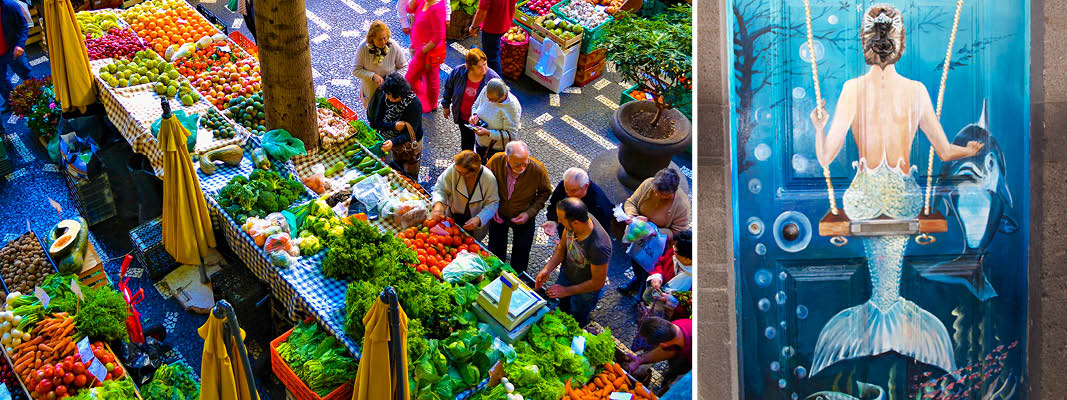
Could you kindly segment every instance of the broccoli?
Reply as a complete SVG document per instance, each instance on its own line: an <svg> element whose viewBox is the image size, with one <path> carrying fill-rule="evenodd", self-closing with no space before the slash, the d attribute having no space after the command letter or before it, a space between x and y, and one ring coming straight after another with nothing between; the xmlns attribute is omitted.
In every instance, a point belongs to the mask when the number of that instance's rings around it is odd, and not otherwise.
<svg viewBox="0 0 1067 400"><path fill-rule="evenodd" d="M273 193L268 191L262 191L259 195L256 204L258 208L267 212L275 212L281 209L278 203L279 197Z"/></svg>
<svg viewBox="0 0 1067 400"><path fill-rule="evenodd" d="M257 202L258 195L246 186L238 186L234 188L231 196L234 202L240 205L244 210L251 211Z"/></svg>
<svg viewBox="0 0 1067 400"><path fill-rule="evenodd" d="M261 180L263 176L265 173L265 171L258 169L253 169L248 178L248 179L253 181L260 180Z"/></svg>

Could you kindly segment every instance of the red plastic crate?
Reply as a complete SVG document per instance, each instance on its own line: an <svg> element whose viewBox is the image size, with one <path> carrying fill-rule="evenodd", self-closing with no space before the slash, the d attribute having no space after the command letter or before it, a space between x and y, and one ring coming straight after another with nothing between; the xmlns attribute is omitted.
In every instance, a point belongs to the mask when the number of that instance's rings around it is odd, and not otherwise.
<svg viewBox="0 0 1067 400"><path fill-rule="evenodd" d="M353 386L351 382L345 384L339 387L324 397L320 397L308 387L305 383L300 380L276 350L277 346L286 341L294 329L291 329L277 338L270 343L270 356L272 369L278 379L282 382L293 397L300 400L347 400L352 398Z"/></svg>
<svg viewBox="0 0 1067 400"><path fill-rule="evenodd" d="M229 38L239 45L243 49L251 55L258 60L258 48L253 42L240 32L235 30L235 31L229 34Z"/></svg>
<svg viewBox="0 0 1067 400"><path fill-rule="evenodd" d="M327 101L332 105L342 111L342 116L346 121L350 122L354 121L358 119L356 112L351 109L341 101L335 97L330 97Z"/></svg>

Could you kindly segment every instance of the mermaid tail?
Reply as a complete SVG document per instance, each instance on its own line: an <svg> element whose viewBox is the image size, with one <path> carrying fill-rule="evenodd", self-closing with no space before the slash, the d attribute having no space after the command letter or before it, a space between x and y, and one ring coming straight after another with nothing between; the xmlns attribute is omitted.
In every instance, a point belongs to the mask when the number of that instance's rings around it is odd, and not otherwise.
<svg viewBox="0 0 1067 400"><path fill-rule="evenodd" d="M894 352L950 372L955 370L951 340L946 328L940 320L914 303L900 297L899 292L903 258L910 236L862 237L871 277L872 295L868 302L841 311L824 326L817 341L811 371L812 376L839 361ZM910 176L889 168L885 164L873 170L862 169L846 193L845 198L846 215L861 216L866 219L887 215L897 218L909 218L917 215L921 206L921 191Z"/></svg>

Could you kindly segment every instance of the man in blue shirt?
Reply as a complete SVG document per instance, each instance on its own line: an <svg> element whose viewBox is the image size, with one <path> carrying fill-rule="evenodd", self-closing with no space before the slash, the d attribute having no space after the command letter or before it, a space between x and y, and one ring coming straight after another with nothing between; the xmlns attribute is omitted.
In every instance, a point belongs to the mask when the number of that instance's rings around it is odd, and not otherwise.
<svg viewBox="0 0 1067 400"><path fill-rule="evenodd" d="M7 111L12 87L7 74L9 68L23 80L30 79L30 68L25 56L25 48L29 30L29 22L23 13L20 5L14 0L2 0L0 7L0 54L0 95L5 101L1 111Z"/></svg>

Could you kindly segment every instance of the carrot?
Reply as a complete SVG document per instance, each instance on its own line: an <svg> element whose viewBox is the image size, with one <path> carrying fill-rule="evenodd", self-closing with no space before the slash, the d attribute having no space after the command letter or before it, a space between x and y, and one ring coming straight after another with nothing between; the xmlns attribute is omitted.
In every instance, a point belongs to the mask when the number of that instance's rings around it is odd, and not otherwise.
<svg viewBox="0 0 1067 400"><path fill-rule="evenodd" d="M628 383L628 378L625 376L620 376L620 377L616 379L612 382L614 386L618 387Z"/></svg>
<svg viewBox="0 0 1067 400"><path fill-rule="evenodd" d="M565 389L565 393L567 398L573 397L574 391L571 386L571 380L569 377L566 382L564 387Z"/></svg>
<svg viewBox="0 0 1067 400"><path fill-rule="evenodd" d="M604 387L606 384L601 377L600 378L599 376L595 378L594 381L597 387Z"/></svg>
<svg viewBox="0 0 1067 400"><path fill-rule="evenodd" d="M61 334L61 336L65 337L69 335L73 330L74 329L74 325L72 324L68 324Z"/></svg>
<svg viewBox="0 0 1067 400"><path fill-rule="evenodd" d="M51 353L55 351L52 347L47 344L41 343L38 347L39 351L44 351L48 353Z"/></svg>

